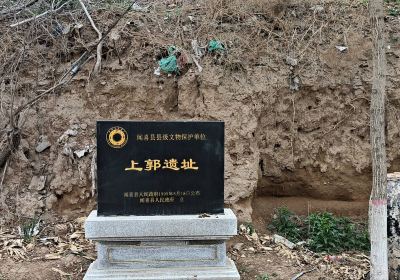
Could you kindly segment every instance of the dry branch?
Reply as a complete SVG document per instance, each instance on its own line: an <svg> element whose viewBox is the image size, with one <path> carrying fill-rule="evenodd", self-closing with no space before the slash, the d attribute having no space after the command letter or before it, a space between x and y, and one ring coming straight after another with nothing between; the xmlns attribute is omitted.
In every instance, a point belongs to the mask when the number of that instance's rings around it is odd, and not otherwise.
<svg viewBox="0 0 400 280"><path fill-rule="evenodd" d="M71 0L69 0L58 7L58 8L46 11L40 14L30 18L24 20L10 25L10 27L15 27L37 19L42 17L48 14L56 13L57 12L63 8L63 7L71 2Z"/></svg>
<svg viewBox="0 0 400 280"><path fill-rule="evenodd" d="M0 12L0 16L7 15L7 14L11 14L19 12L33 5L39 1L40 0L32 0L26 4L13 8L6 10L4 10Z"/></svg>
<svg viewBox="0 0 400 280"><path fill-rule="evenodd" d="M98 35L97 54L96 53L97 57L96 63L94 68L93 73L95 75L99 73L101 69L101 64L102 46L103 44L102 37L103 39L102 34L96 26L94 22L85 5L82 0L79 0L79 2L87 17L90 22L92 27L96 32Z"/></svg>

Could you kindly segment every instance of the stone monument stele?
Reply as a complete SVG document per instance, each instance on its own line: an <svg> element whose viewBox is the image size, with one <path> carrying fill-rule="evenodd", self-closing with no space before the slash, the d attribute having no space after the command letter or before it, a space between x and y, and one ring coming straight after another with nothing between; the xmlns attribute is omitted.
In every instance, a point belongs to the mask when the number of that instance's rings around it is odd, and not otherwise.
<svg viewBox="0 0 400 280"><path fill-rule="evenodd" d="M233 261L226 256L226 241L237 233L237 218L230 209L224 209L224 123L211 121L152 122L148 121L97 121L97 177L98 209L91 212L85 223L85 237L96 242L98 255L84 276L84 280L105 279L138 279L154 280L158 279L239 280L240 276Z"/></svg>

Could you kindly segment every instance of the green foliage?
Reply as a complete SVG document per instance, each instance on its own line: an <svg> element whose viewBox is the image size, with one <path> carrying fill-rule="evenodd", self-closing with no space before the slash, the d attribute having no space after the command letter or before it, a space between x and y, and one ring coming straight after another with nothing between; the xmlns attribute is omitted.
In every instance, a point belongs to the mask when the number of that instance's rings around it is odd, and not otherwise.
<svg viewBox="0 0 400 280"><path fill-rule="evenodd" d="M400 9L395 7L393 7L389 9L389 15L394 16L399 16L400 12Z"/></svg>
<svg viewBox="0 0 400 280"><path fill-rule="evenodd" d="M275 230L278 234L294 242L298 242L302 240L303 236L303 232L298 217L293 214L288 208L284 207L280 207L275 210L275 214L271 224L271 228Z"/></svg>
<svg viewBox="0 0 400 280"><path fill-rule="evenodd" d="M20 234L24 240L24 241L29 243L36 234L37 236L39 224L40 220L38 218L34 218L24 223L19 227L20 231Z"/></svg>
<svg viewBox="0 0 400 280"><path fill-rule="evenodd" d="M265 274L257 276L257 278L255 279L260 280L270 280L271 279L269 275L268 274Z"/></svg>
<svg viewBox="0 0 400 280"><path fill-rule="evenodd" d="M350 219L346 218L336 217L330 213L325 212L323 213L315 213L310 215L306 220L309 228L308 235L309 240L308 245L311 250L318 252L324 251L329 253L350 250L368 250L369 244L368 233L364 230L358 229L354 223L352 223Z"/></svg>
<svg viewBox="0 0 400 280"><path fill-rule="evenodd" d="M316 252L338 253L342 251L355 250L368 251L370 243L368 233L366 229L352 222L349 218L343 217L337 217L330 213L326 212L310 214L308 217L302 219L298 217L285 207L277 209L273 220L271 226L278 234L283 236L293 242L297 242L301 240L307 240L307 246L312 250Z"/></svg>
<svg viewBox="0 0 400 280"><path fill-rule="evenodd" d="M251 223L247 223L245 224L247 233L251 235L252 234L255 232L255 229L253 224Z"/></svg>

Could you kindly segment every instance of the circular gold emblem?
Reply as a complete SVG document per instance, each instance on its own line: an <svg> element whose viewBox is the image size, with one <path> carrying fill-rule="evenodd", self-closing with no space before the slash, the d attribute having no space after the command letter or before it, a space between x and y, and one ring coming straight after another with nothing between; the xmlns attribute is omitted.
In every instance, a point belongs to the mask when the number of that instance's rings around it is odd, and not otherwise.
<svg viewBox="0 0 400 280"><path fill-rule="evenodd" d="M107 142L111 147L116 148L121 148L126 144L128 139L128 135L125 129L121 127L116 126L111 128L107 131L106 138Z"/></svg>

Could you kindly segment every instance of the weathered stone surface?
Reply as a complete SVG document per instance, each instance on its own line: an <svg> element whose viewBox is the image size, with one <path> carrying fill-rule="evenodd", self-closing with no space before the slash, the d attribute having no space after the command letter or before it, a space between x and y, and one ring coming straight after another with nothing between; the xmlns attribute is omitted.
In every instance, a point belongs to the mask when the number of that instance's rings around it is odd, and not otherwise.
<svg viewBox="0 0 400 280"><path fill-rule="evenodd" d="M28 188L32 190L35 190L40 191L44 189L45 188L46 176L33 176L29 186Z"/></svg>
<svg viewBox="0 0 400 280"><path fill-rule="evenodd" d="M85 235L87 239L98 240L126 240L139 241L143 240L147 241L154 240L160 241L165 240L225 240L237 234L237 219L231 209L224 209L224 214L220 215L212 215L202 218L198 215L181 215L159 216L109 216L107 217L97 216L97 211L92 211L85 223Z"/></svg>
<svg viewBox="0 0 400 280"><path fill-rule="evenodd" d="M226 263L226 249L225 242L221 241L213 241L206 243L199 241L184 241L178 242L174 241L166 242L151 242L149 245L144 242L103 242L99 241L97 245L98 259L97 264L99 269L112 268L128 268L161 267L215 266L224 266Z"/></svg>

